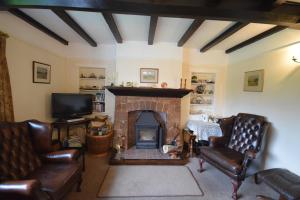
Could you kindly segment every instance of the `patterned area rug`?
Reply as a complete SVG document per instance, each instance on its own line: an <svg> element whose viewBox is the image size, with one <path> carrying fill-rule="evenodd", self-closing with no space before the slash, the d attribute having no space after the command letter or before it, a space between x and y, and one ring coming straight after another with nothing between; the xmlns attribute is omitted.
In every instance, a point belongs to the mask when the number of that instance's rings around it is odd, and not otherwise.
<svg viewBox="0 0 300 200"><path fill-rule="evenodd" d="M188 167L184 166L151 166L147 165L133 166L126 166L111 166L108 170L99 191L98 196L103 198L108 197L174 197L183 196L181 197L190 196L203 196L203 192Z"/></svg>

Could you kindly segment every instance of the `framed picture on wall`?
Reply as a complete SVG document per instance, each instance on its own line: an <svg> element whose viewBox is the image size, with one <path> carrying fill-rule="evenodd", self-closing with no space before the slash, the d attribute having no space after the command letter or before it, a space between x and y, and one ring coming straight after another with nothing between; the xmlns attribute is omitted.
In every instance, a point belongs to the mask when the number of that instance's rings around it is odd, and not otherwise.
<svg viewBox="0 0 300 200"><path fill-rule="evenodd" d="M143 83L158 83L158 79L159 69L157 68L140 68L140 82Z"/></svg>
<svg viewBox="0 0 300 200"><path fill-rule="evenodd" d="M245 72L244 83L244 91L253 92L261 92L263 91L264 77L264 70L258 70L254 71L251 71Z"/></svg>
<svg viewBox="0 0 300 200"><path fill-rule="evenodd" d="M51 66L47 64L34 61L33 62L33 83L41 83L50 84L51 78Z"/></svg>

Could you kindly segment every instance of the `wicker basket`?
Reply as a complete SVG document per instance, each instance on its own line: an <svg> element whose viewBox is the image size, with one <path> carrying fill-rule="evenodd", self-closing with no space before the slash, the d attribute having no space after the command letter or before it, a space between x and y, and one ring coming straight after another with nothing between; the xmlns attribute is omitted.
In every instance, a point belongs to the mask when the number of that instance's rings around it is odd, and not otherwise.
<svg viewBox="0 0 300 200"><path fill-rule="evenodd" d="M108 152L108 151L112 146L113 130L106 135L100 136L87 135L86 137L87 141L87 148L89 153L96 154L102 154Z"/></svg>

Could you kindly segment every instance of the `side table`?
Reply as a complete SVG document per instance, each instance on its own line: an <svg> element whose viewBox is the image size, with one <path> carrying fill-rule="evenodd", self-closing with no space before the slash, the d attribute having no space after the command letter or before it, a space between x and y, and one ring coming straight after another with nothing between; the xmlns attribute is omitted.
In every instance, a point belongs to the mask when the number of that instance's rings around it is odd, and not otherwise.
<svg viewBox="0 0 300 200"><path fill-rule="evenodd" d="M61 141L61 130L62 128L66 128L67 132L67 137L69 137L69 133L70 127L78 126L83 125L85 125L86 133L88 132L88 128L91 121L91 119L82 119L84 120L70 122L64 121L56 121L52 123L53 128L56 128L58 132L58 140Z"/></svg>
<svg viewBox="0 0 300 200"><path fill-rule="evenodd" d="M56 128L58 132L58 138L59 142L61 142L63 138L61 138L61 129L66 128L67 138L69 138L69 131L71 127L80 126L85 125L85 129L86 131L85 135L87 135L89 125L91 121L91 119L84 119L82 120L70 122L66 121L56 121L52 123L53 128ZM85 169L85 147L83 143L81 147L63 147L63 149L75 149L79 150L80 154L82 157L82 162L83 172Z"/></svg>

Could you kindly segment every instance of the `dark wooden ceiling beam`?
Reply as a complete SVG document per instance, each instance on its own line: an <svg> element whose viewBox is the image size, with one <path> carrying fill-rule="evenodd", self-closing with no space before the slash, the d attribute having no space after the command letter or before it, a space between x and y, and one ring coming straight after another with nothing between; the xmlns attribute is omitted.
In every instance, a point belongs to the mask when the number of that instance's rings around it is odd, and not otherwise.
<svg viewBox="0 0 300 200"><path fill-rule="evenodd" d="M52 9L71 10L118 13L140 15L154 15L170 17L175 17L199 19L222 20L272 24L293 28L300 29L299 19L300 5L286 1L285 1L267 0L256 1L254 0L223 0L219 2L215 0L217 6L212 6L206 2L209 0L194 0L190 1L184 0L157 0L153 1L147 0L70 0L59 1L55 0L20 0L16 1L6 0L2 0L0 3L0 9L6 9L14 7L23 8L35 8ZM282 8L277 12L275 8Z"/></svg>
<svg viewBox="0 0 300 200"><path fill-rule="evenodd" d="M119 31L116 23L114 19L112 14L110 13L104 13L106 12L102 13L103 16L111 31L115 39L118 43L122 43L123 41L121 35Z"/></svg>
<svg viewBox="0 0 300 200"><path fill-rule="evenodd" d="M202 48L201 47L200 52L205 52L214 46L218 44L235 33L250 23L236 22L238 23L236 23L230 27L225 31L217 37L211 41Z"/></svg>
<svg viewBox="0 0 300 200"><path fill-rule="evenodd" d="M5 8L27 8L48 9L54 9L73 10L92 11L96 11L100 8L106 6L104 5L106 0L20 0L16 1L6 0L1 0L0 3L0 7ZM102 6L101 2L103 2Z"/></svg>
<svg viewBox="0 0 300 200"><path fill-rule="evenodd" d="M68 45L68 41L61 37L57 34L52 31L43 25L41 24L37 21L20 10L18 9L9 9L8 11L15 16L21 19L27 23L34 27L40 31L44 32L46 34L56 40L65 45Z"/></svg>
<svg viewBox="0 0 300 200"><path fill-rule="evenodd" d="M142 8L143 5L145 9L139 10L145 12L146 10L151 11L154 9L162 8L165 9L170 6L185 7L213 7L218 6L219 8L230 9L254 10L267 11L284 3L295 4L287 1L277 0L242 0L244 1L238 0L154 0L156 1L150 0L62 0L14 0L2 0L0 3L0 7L11 7L34 8L51 9L58 8L67 10L98 11L115 9L126 10L133 12L130 8L137 7ZM137 9L135 12L139 12Z"/></svg>
<svg viewBox="0 0 300 200"><path fill-rule="evenodd" d="M79 26L79 24L72 19L70 15L66 13L67 12L63 10L59 10L53 9L52 11L62 20L67 24L76 32L93 47L97 47L97 43L84 31L84 29Z"/></svg>
<svg viewBox="0 0 300 200"><path fill-rule="evenodd" d="M195 19L190 26L186 31L178 42L177 45L179 47L183 46L190 38L194 33L201 25L205 20L201 19Z"/></svg>
<svg viewBox="0 0 300 200"><path fill-rule="evenodd" d="M264 32L249 39L230 48L225 51L227 55L228 54L231 53L237 50L252 44L256 42L272 35L278 32L286 29L287 27L280 26L276 26Z"/></svg>
<svg viewBox="0 0 300 200"><path fill-rule="evenodd" d="M148 45L153 45L154 41L155 33L157 25L158 20L158 16L151 16L150 21L149 31L148 38Z"/></svg>
<svg viewBox="0 0 300 200"><path fill-rule="evenodd" d="M223 0L209 0L205 2L205 5L209 7L214 7L218 6L221 2Z"/></svg>

